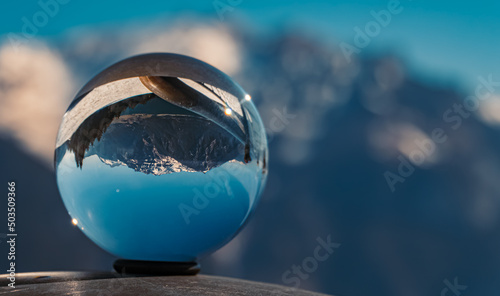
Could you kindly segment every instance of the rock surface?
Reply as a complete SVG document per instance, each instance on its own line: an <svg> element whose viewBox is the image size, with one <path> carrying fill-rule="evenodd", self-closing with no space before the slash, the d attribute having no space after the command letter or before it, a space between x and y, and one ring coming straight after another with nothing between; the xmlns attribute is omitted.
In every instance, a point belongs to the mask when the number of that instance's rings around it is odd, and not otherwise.
<svg viewBox="0 0 500 296"><path fill-rule="evenodd" d="M8 282L6 274L1 276L0 283L0 295L6 292L10 295L116 295L124 296L131 295L143 295L147 296L160 295L215 295L219 296L230 295L297 295L312 296L326 295L280 286L237 279L204 275L190 276L139 277L120 277L117 273L97 272L40 272L36 273L25 273L16 275L16 288L5 287Z"/></svg>

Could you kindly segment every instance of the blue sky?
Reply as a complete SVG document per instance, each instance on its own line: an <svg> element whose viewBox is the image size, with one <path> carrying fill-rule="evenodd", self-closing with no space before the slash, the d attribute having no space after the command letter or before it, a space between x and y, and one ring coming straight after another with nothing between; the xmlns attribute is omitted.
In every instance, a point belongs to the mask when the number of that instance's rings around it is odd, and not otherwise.
<svg viewBox="0 0 500 296"><path fill-rule="evenodd" d="M464 89L469 89L475 86L477 77L492 74L500 79L500 57L498 53L500 46L500 5L498 1L438 1L400 0L403 12L392 16L391 22L374 37L367 48L362 50L362 54L390 50L405 58L417 75L436 77L441 82L452 83ZM234 10L225 14L228 18L248 25L263 33L275 30L284 24L290 25L336 46L343 42L352 42L355 35L353 30L355 26L363 27L374 18L370 14L371 10L379 11L386 8L390 0L380 1L367 0L351 1L302 1L220 0L227 3L236 3ZM220 21L212 0L196 1L98 1L66 0L68 4L60 5L60 11L36 34L40 38L58 36L69 28L81 26L106 26L129 22L135 22L140 24L141 20L168 19L186 14L197 15L216 21ZM24 17L31 19L41 8L38 0L20 2L8 1L2 2L0 36L11 32L17 33L21 31Z"/></svg>

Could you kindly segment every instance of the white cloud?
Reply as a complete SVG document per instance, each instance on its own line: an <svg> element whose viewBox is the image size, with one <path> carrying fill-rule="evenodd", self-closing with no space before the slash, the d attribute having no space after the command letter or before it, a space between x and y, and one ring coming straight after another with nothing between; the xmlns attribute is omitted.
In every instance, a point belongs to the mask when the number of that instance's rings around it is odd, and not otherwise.
<svg viewBox="0 0 500 296"><path fill-rule="evenodd" d="M65 108L69 101L71 94L74 90L70 73L61 57L55 52L40 42L36 43L30 46L23 46L16 49L6 44L0 47L0 133L10 134L17 140L30 152L44 160L47 164L51 165L53 159L57 129Z"/></svg>

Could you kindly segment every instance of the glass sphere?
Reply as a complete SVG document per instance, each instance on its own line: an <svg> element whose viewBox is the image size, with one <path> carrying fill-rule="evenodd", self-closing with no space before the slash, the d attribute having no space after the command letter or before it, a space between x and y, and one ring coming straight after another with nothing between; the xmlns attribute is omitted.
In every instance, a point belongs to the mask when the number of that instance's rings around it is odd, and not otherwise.
<svg viewBox="0 0 500 296"><path fill-rule="evenodd" d="M182 262L193 261L221 247L237 234L255 207L266 181L268 150L264 127L250 96L228 76L202 61L175 54L147 54L126 59L104 70L83 87L71 104L64 116L58 134L55 155L57 182L63 201L73 221L88 237L105 250L123 259Z"/></svg>

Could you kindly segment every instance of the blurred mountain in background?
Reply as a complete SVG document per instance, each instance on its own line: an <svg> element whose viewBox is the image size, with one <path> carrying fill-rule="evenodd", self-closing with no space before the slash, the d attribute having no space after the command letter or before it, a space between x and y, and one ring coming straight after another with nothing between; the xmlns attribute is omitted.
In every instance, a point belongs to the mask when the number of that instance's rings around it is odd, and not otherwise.
<svg viewBox="0 0 500 296"><path fill-rule="evenodd" d="M52 86L64 85L76 93L77 88L106 66L130 55L158 51L183 53L207 61L235 78L256 103L268 132L270 152L268 183L254 217L243 231L225 247L202 261L202 272L288 285L283 279L286 272L313 255L320 239L341 244L328 258L299 280L301 288L339 295L438 295L447 288L446 281L467 286L466 295L493 295L500 290L500 188L500 139L496 126L499 122L493 111L499 109L500 99L494 95L478 103L477 111L471 112L459 107L466 95L455 91L453 86L436 88L431 76L425 81L412 78L399 57L389 54L347 61L342 53L316 40L288 30L272 36L258 36L240 26L177 23L166 28L160 26L119 31L90 29L71 32L43 49L59 59L71 75L64 75ZM2 180L13 179L17 182L18 251L17 264L19 271L111 269L114 258L95 246L71 223L58 194L53 171L48 164L47 151L30 143L30 134L22 135L15 123L33 120L33 125L47 125L48 121L39 121L40 113L27 107L53 103L53 109L62 110L69 104L71 96L47 101L27 91L26 106L16 110L25 114L0 123L2 134L0 147ZM2 109L19 97L19 85L3 80ZM18 79L39 79L38 75L51 75L41 70L37 72L25 65ZM54 144L56 126L45 127L53 130L53 139L48 136L43 140ZM9 50L4 48L0 52L0 63ZM0 77L11 77L0 66ZM59 121L63 111L59 112L53 121ZM23 51L32 55L36 48Z"/></svg>

